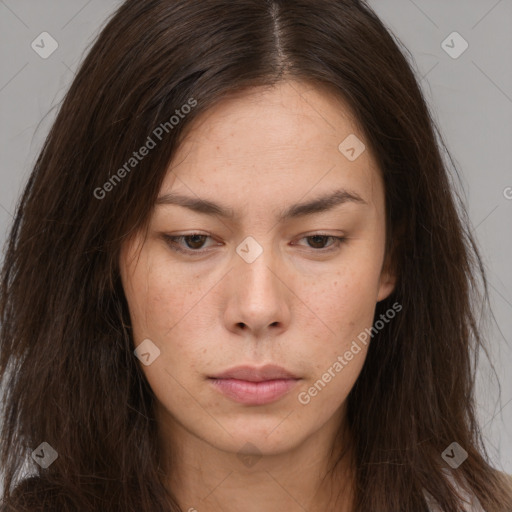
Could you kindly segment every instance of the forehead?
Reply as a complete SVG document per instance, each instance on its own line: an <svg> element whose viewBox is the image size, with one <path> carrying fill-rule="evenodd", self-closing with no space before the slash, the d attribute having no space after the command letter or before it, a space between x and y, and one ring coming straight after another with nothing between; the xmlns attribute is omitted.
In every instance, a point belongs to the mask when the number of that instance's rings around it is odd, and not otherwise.
<svg viewBox="0 0 512 512"><path fill-rule="evenodd" d="M257 88L233 94L218 103L194 121L188 128L184 139L174 156L161 189L161 195L172 192L195 194L201 197L212 194L237 200L255 202L272 194L276 201L284 203L286 197L300 198L309 193L317 197L321 192L343 188L352 191L369 203L373 203L375 191L381 186L379 172L367 146L363 151L364 137L352 113L341 99L328 91L300 82L284 82L270 88ZM362 153L352 162L341 150L347 140Z"/></svg>
<svg viewBox="0 0 512 512"><path fill-rule="evenodd" d="M336 142L340 135L361 133L357 120L345 102L326 87L319 88L303 82L285 81L270 87L261 87L235 92L213 106L189 126L183 145L192 144L200 138L202 143L218 144L219 153L234 139L253 143L241 145L239 154L231 152L231 156L257 150L262 146L279 151L289 150L295 152L301 152L301 144L308 141L317 143L323 140L322 146L337 149Z"/></svg>

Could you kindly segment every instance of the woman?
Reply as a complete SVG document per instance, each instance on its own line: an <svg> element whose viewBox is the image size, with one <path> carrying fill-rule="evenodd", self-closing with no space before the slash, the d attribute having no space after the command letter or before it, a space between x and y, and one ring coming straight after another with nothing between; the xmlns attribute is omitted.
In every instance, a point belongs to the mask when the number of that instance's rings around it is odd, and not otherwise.
<svg viewBox="0 0 512 512"><path fill-rule="evenodd" d="M163 0L128 0L117 9L85 59L65 99L21 199L7 247L1 291L1 368L6 392L1 449L5 493L3 510L249 511L407 511L512 510L511 480L489 466L474 413L473 388L474 357L482 343L471 305L480 272L483 302L487 296L485 275L465 217L459 215L430 115L415 77L399 46L370 8L359 1ZM32 478L22 481L23 464L29 462Z"/></svg>

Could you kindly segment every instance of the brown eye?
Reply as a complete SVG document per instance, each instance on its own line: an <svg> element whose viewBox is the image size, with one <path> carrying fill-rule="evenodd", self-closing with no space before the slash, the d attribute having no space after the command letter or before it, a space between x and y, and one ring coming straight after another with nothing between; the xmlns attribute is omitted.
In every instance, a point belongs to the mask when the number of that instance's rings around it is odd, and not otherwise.
<svg viewBox="0 0 512 512"><path fill-rule="evenodd" d="M205 235L194 234L192 235L187 235L180 237L186 242L187 246L187 248L194 249L200 249L202 245L203 245L206 238L209 238Z"/></svg>
<svg viewBox="0 0 512 512"><path fill-rule="evenodd" d="M345 237L339 237L326 234L316 234L310 235L302 238L308 240L308 244L310 248L314 249L318 252L326 252L338 249L341 244L345 241ZM327 239L332 239L333 243L326 247L325 246Z"/></svg>
<svg viewBox="0 0 512 512"><path fill-rule="evenodd" d="M316 249L322 249L325 247L321 247L326 243L328 238L334 238L322 235L313 235L306 238L313 242L312 247Z"/></svg>
<svg viewBox="0 0 512 512"><path fill-rule="evenodd" d="M207 235L196 233L193 234L174 236L164 234L163 237L168 246L175 251L187 254L200 254L206 251L200 249L202 249L205 240L212 237ZM180 242L185 242L185 245L184 245Z"/></svg>

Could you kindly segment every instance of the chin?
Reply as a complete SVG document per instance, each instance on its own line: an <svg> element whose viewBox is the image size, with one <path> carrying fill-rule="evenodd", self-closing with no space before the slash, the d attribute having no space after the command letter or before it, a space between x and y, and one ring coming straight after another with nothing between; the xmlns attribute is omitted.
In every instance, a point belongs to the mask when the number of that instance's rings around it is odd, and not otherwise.
<svg viewBox="0 0 512 512"><path fill-rule="evenodd" d="M222 423L227 432L223 431L222 437L208 438L201 436L207 442L218 449L239 454L248 453L264 455L278 455L289 451L295 448L302 441L302 437L299 432L295 433L288 430L284 431L280 430L279 425L283 423L283 419L276 418L271 421L269 420L258 422L251 418L246 422L238 421L236 425L224 422Z"/></svg>

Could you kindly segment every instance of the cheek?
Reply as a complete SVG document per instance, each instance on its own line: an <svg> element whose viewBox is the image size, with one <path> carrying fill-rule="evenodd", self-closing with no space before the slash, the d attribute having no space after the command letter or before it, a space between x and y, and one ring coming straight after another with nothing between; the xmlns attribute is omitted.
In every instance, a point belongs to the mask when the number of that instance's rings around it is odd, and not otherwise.
<svg viewBox="0 0 512 512"><path fill-rule="evenodd" d="M298 411L300 417L305 421L312 418L319 424L326 422L342 406L358 378L365 360L367 352L367 347L359 342L357 347L349 340L339 340L338 345L330 350L324 350L319 354L315 365L316 373L312 378L308 379L297 393Z"/></svg>
<svg viewBox="0 0 512 512"><path fill-rule="evenodd" d="M146 255L145 259L141 258L131 279L131 289L127 297L134 323L134 334L136 339L138 338L135 328L139 336L160 338L164 332L168 334L176 326L181 326L181 322L197 301L197 296L201 294L201 281L193 279L189 276L185 281L183 276L175 271L173 266L159 258Z"/></svg>
<svg viewBox="0 0 512 512"><path fill-rule="evenodd" d="M329 329L329 335L325 336L326 331L322 330L322 336L315 336L309 327L311 334L315 339L315 343L309 345L309 355L314 364L314 373L309 380L308 386L314 386L308 390L306 399L329 409L338 405L345 399L358 377L364 363L371 338L368 333L373 324L378 286L379 267L372 259L360 259L357 265L347 265L345 269L338 271L332 279L318 287L312 301L315 313Z"/></svg>
<svg viewBox="0 0 512 512"><path fill-rule="evenodd" d="M321 313L324 324L328 326L330 334L317 339L309 348L311 359L314 363L315 378L323 377L323 381L334 381L341 386L343 381L354 382L364 362L368 344L371 339L366 333L365 329L370 329L372 325L375 311L374 293L368 292L364 293L360 286L351 293L335 293L330 296L330 300L325 302L325 308ZM331 378L334 373L336 378Z"/></svg>
<svg viewBox="0 0 512 512"><path fill-rule="evenodd" d="M375 285L372 280L368 280L368 274L351 273L344 276L340 275L329 285L324 285L322 299L316 303L322 310L317 312L329 329L330 335L316 336L315 343L309 343L305 349L312 364L312 372L297 394L297 400L301 407L300 412L302 418L315 417L318 422L327 421L344 402L354 385L362 369L371 339L364 329L371 329L375 310ZM314 331L309 327L310 332L313 338Z"/></svg>
<svg viewBox="0 0 512 512"><path fill-rule="evenodd" d="M356 335L372 323L376 305L379 282L379 268L371 261L363 262L359 261L356 265L346 264L345 268L339 271L317 290L314 307L318 312L318 316L324 320L330 330L341 335L337 339L347 340L348 337Z"/></svg>
<svg viewBox="0 0 512 512"><path fill-rule="evenodd" d="M208 327L201 313L208 302L208 292L211 288L211 284L195 279L193 275L186 278L177 274L172 265L155 258L146 264L141 264L138 272L133 278L140 293L132 295L133 311L133 334L136 344L147 338L153 341L160 349L160 355L153 365L143 368L151 385L155 385L157 390L165 384L164 394L168 392L169 383L173 383L173 377L182 383L201 371L197 364L206 357L205 340L209 340Z"/></svg>

